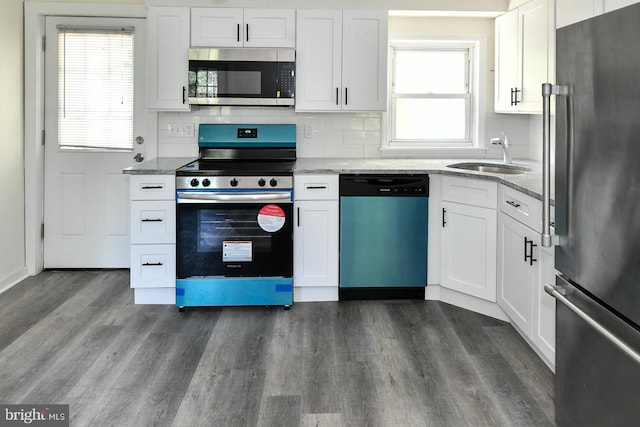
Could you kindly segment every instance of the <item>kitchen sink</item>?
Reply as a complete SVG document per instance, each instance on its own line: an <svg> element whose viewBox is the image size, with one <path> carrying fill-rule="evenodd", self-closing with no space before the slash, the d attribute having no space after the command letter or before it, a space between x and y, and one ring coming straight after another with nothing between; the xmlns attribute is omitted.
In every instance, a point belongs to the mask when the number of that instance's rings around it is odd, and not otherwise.
<svg viewBox="0 0 640 427"><path fill-rule="evenodd" d="M467 163L459 163L448 165L446 166L450 168L492 173L509 174L520 174L530 172L531 169L523 166L508 164L485 163L475 162L469 162Z"/></svg>

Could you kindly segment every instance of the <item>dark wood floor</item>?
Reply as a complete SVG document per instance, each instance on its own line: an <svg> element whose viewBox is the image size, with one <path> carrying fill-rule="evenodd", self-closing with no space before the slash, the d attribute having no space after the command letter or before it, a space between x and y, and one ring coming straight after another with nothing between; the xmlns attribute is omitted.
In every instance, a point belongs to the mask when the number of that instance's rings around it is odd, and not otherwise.
<svg viewBox="0 0 640 427"><path fill-rule="evenodd" d="M70 403L71 426L144 426L148 425L211 426L553 426L553 375L508 324L441 303L424 301L383 301L295 304L290 311L264 307L192 309L180 314L174 306L133 306L127 270L104 271L46 272L26 280L0 296L0 403Z"/></svg>

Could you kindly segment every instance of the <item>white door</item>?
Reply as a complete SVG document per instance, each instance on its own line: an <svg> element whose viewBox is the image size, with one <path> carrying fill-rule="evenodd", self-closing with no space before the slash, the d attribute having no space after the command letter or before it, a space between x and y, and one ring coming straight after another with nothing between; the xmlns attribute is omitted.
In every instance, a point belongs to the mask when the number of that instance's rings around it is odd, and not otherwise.
<svg viewBox="0 0 640 427"><path fill-rule="evenodd" d="M144 134L146 127L146 113L144 103L144 81L145 23L144 19L46 17L45 96L44 268L121 268L129 266L129 221L128 176L121 173L123 169L134 164L136 155L145 156ZM99 74L117 65L118 83L108 84ZM77 52L98 50L99 54L92 57L84 57ZM122 59L131 44L134 58ZM105 37L105 33L122 37Z"/></svg>
<svg viewBox="0 0 640 427"><path fill-rule="evenodd" d="M494 302L496 298L496 249L497 215L494 209L465 205L443 201L443 227L441 233L441 286L463 293Z"/></svg>

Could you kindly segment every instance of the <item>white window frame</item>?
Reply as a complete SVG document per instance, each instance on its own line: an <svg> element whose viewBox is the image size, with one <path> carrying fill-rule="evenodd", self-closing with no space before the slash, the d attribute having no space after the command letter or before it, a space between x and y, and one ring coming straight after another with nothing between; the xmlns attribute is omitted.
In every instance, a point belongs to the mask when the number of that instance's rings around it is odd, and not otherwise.
<svg viewBox="0 0 640 427"><path fill-rule="evenodd" d="M383 140L380 154L385 157L483 157L487 149L484 140L479 136L484 134L485 109L486 101L486 38L485 34L459 35L398 34L390 34L389 41L388 85L389 95L388 111L382 116L383 130ZM396 46L400 48L409 48L422 45L426 48L469 48L471 65L469 72L470 97L468 128L466 132L468 139L451 141L393 141L395 121L393 105L395 99L392 86L393 72L393 53ZM431 97L442 97L437 94Z"/></svg>
<svg viewBox="0 0 640 427"><path fill-rule="evenodd" d="M57 40L52 42L58 43L58 65L57 69L58 91L58 126L57 130L58 142L58 149L62 151L117 152L132 152L134 148L134 122L135 116L134 99L136 90L133 63L133 56L135 52L135 27L107 27L87 25L67 25L57 24ZM127 127L123 133L127 134L118 140L114 139L116 135L108 134L106 139L101 143L96 144L96 139L105 138L105 134L99 134L95 139L88 125L93 124L90 118L96 116L99 110L94 109L94 101L89 93L80 96L77 101L82 105L85 101L88 105L82 106L90 111L83 112L76 110L72 115L72 119L64 125L63 121L65 116L66 100L65 74L66 70L65 57L66 42L64 38L65 34L74 35L94 34L100 36L123 36L130 37L131 49L131 68L128 75L130 87L126 99L128 110L123 110L129 113L125 120L117 120L113 123L109 123L109 114L115 114L123 112L108 107L108 103L99 104L103 109L102 113L108 116L104 119L107 123L122 125L124 121ZM73 134L79 134L81 139L74 139ZM88 79L81 83L89 83ZM77 100L70 96L71 101ZM103 100L101 96L96 100Z"/></svg>

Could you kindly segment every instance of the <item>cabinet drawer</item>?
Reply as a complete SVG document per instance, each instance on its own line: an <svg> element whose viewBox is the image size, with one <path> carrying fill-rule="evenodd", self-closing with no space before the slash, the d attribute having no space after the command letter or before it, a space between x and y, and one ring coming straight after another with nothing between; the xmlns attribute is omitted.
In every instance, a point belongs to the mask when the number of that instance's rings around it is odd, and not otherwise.
<svg viewBox="0 0 640 427"><path fill-rule="evenodd" d="M504 185L500 185L498 193L498 207L501 211L539 233L542 231L542 203L541 201L519 191L513 189Z"/></svg>
<svg viewBox="0 0 640 427"><path fill-rule="evenodd" d="M156 243L164 243L166 244L175 243L175 201L131 201L131 243L135 244Z"/></svg>
<svg viewBox="0 0 640 427"><path fill-rule="evenodd" d="M470 205L495 209L497 198L497 183L490 181L444 176L442 180L442 199L448 201Z"/></svg>
<svg viewBox="0 0 640 427"><path fill-rule="evenodd" d="M294 196L295 200L338 200L339 194L339 176L336 174L321 174L319 175L295 175L294 180Z"/></svg>
<svg viewBox="0 0 640 427"><path fill-rule="evenodd" d="M175 176L171 175L130 175L130 200L175 200Z"/></svg>
<svg viewBox="0 0 640 427"><path fill-rule="evenodd" d="M130 285L132 288L145 287L175 287L175 272L176 260L175 245L171 244L167 245L155 245L132 245L130 254Z"/></svg>

